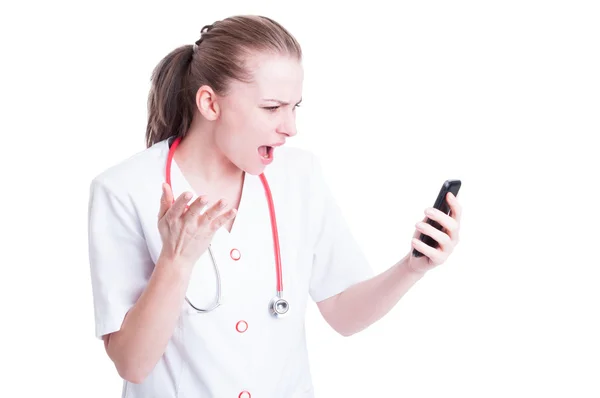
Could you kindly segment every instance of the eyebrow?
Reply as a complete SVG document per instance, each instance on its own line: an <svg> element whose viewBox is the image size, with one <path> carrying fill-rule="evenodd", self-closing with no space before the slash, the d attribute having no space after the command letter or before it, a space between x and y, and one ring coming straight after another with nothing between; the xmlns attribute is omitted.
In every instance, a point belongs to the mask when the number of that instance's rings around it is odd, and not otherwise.
<svg viewBox="0 0 600 398"><path fill-rule="evenodd" d="M287 102L276 99L271 99L265 98L264 101L269 101L276 102L281 105L289 105L289 103ZM299 104L302 102L302 98L296 103Z"/></svg>

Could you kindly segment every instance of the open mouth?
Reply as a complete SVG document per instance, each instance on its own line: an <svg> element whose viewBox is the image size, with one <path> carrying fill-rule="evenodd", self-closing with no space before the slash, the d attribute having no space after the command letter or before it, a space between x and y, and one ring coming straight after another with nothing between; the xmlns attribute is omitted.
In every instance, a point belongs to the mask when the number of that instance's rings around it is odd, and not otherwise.
<svg viewBox="0 0 600 398"><path fill-rule="evenodd" d="M261 157L265 159L272 159L273 147L269 146L262 146L258 148L258 152Z"/></svg>

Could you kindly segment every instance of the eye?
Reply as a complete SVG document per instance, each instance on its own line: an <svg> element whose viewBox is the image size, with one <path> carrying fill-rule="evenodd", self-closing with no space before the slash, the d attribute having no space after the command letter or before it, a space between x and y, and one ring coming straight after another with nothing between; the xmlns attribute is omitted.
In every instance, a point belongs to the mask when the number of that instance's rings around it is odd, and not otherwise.
<svg viewBox="0 0 600 398"><path fill-rule="evenodd" d="M270 107L263 107L263 109L265 109L271 112L273 112L277 111L280 107L281 106L272 106ZM296 104L293 109L300 107L300 104Z"/></svg>

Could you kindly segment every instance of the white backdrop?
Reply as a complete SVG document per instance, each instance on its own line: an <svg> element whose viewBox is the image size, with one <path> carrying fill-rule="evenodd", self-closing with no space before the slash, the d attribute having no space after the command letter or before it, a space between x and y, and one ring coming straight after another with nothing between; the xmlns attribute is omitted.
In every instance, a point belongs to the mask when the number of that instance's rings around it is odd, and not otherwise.
<svg viewBox="0 0 600 398"><path fill-rule="evenodd" d="M87 253L87 208L89 182L98 172L144 148L148 80L155 64L176 46L195 42L202 26L233 14L256 13L276 18L298 38L304 49L305 82L302 107L298 111L299 134L288 145L308 148L321 156L329 182L357 238L374 267L382 272L408 252L415 222L420 221L446 179L459 178L464 183L458 197L464 209L460 244L448 261L421 280L385 318L358 335L345 339L331 330L312 305L307 321L314 382L318 397L599 397L600 347L600 283L598 194L600 101L600 14L593 1L436 1L395 4L380 0L348 6L331 2L249 1L210 2L170 1L139 2L4 2L0 11L1 47L2 194L1 359L0 396L119 397L122 383L94 333L92 298Z"/></svg>

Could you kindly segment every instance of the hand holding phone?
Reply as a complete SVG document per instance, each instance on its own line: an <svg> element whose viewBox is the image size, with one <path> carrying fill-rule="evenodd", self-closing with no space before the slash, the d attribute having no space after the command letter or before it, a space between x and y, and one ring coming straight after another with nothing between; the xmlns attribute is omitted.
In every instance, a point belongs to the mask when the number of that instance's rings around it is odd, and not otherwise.
<svg viewBox="0 0 600 398"><path fill-rule="evenodd" d="M442 186L433 207L441 211L446 214L449 214L450 210L449 206L446 200L446 197L449 191L455 196L457 196L461 186L461 180L446 180ZM439 243L429 236L421 232L419 239L426 244L435 248L439 247ZM443 230L443 227L437 222L428 218L426 222L441 231ZM421 257L424 255L414 248L412 253L414 257Z"/></svg>

